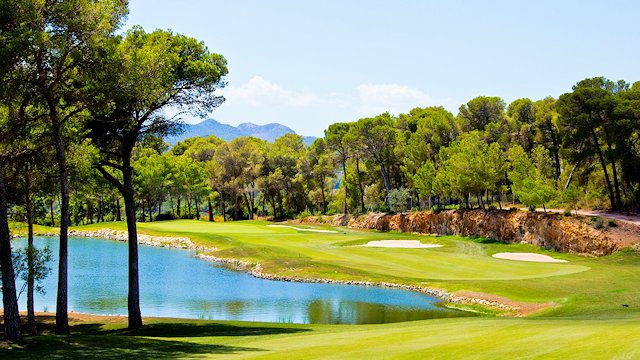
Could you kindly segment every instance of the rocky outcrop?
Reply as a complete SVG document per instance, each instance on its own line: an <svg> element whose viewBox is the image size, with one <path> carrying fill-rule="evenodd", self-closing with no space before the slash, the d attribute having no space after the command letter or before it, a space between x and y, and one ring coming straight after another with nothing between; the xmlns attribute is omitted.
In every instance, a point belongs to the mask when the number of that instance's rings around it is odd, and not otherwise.
<svg viewBox="0 0 640 360"><path fill-rule="evenodd" d="M471 236L485 237L507 243L526 243L553 250L585 255L601 256L610 254L619 248L606 234L575 218L567 218L560 214L550 214L500 210L451 210L437 213L429 212L418 212L406 214L369 214L346 220L344 215L333 217L309 217L300 221L304 223L321 223L338 225L346 222L350 228L389 230L426 234Z"/></svg>
<svg viewBox="0 0 640 360"><path fill-rule="evenodd" d="M184 249L199 249L189 238L183 237L174 237L154 236L137 233L137 239L139 244L161 247L166 247ZM128 241L128 235L127 231L123 231L108 229L100 229L92 231L84 230L69 230L69 236L88 237L95 237L124 242Z"/></svg>

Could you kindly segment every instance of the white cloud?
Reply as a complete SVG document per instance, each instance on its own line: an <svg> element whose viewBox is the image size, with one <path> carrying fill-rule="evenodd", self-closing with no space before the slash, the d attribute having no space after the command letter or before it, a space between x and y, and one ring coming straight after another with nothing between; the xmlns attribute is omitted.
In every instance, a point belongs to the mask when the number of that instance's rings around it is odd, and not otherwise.
<svg viewBox="0 0 640 360"><path fill-rule="evenodd" d="M445 104L437 104L435 100L429 95L420 90L403 85L395 84L364 84L357 87L359 98L361 102L359 106L361 111L368 113L374 113L389 112L395 114L408 111L415 107L436 106Z"/></svg>
<svg viewBox="0 0 640 360"><path fill-rule="evenodd" d="M285 89L279 85L268 80L260 76L255 76L246 83L238 87L231 87L224 90L223 93L229 102L241 102L255 106L270 105L274 104L295 107L303 107L311 105L320 101L318 96L310 92L298 92Z"/></svg>

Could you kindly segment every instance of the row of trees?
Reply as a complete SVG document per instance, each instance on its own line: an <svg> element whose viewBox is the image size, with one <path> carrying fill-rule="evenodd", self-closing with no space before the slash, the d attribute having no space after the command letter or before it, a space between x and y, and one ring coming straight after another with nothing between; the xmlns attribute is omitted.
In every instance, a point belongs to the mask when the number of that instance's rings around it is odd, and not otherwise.
<svg viewBox="0 0 640 360"><path fill-rule="evenodd" d="M572 91L557 99L547 98L540 100L519 99L507 105L498 97L477 97L461 107L457 117L440 107L417 108L395 117L387 113L349 123L339 123L329 126L324 136L305 148L300 136L288 134L271 143L254 138L242 137L227 143L215 137L187 139L169 150L157 143L136 149L133 164L135 172L134 185L139 196L140 220L152 220L166 212L173 217L199 218L203 211L212 222L216 213L223 218L245 219L260 215L288 218L304 213L361 213L372 210L401 211L407 208L428 208L453 204L467 208L501 207L505 201L517 199L529 207L552 205L572 208L577 205L637 208L639 203L638 177L639 82L633 87L622 81L614 83L602 77L580 81ZM97 188L89 193L102 193Z"/></svg>
<svg viewBox="0 0 640 360"><path fill-rule="evenodd" d="M170 149L156 138L140 142L132 151L132 185L137 197L138 221L152 221L156 218L199 218L204 212L211 221L217 213L223 218L246 219L260 214L289 219L301 213L362 213L368 210L398 210L455 204L465 207L502 207L502 202L516 198L527 206L543 206L551 201L556 205L571 207L580 201L587 206L638 207L637 147L637 121L631 111L627 120L617 120L608 125L620 134L617 144L594 145L607 142L605 127L596 127L574 143L576 131L584 131L585 122L566 115L568 99L581 93L586 85L605 91L613 83L603 78L584 80L559 100L548 98L537 101L519 99L508 105L498 98L478 97L463 105L457 117L439 107L417 108L396 117L386 114L349 123L332 124L327 130L325 136L306 148L298 135L289 134L271 143L254 138L240 137L228 143L214 137L187 139ZM71 220L77 224L121 219L121 197L114 187L97 174L95 164L102 159L93 144L86 142L74 146L70 152ZM51 188L45 180L38 188L41 194L34 209L44 224L55 224L60 219L51 216ZM617 116L637 105L629 102L638 90L619 82L626 90L610 94L618 109ZM615 170L616 175L608 192L606 177ZM24 208L13 208L16 219L24 218ZM608 148L624 147L625 151L613 151Z"/></svg>
<svg viewBox="0 0 640 360"><path fill-rule="evenodd" d="M8 224L9 200L24 207L29 228L29 250L33 247L34 200L59 192L57 207L59 211L60 245L56 315L56 334L68 334L67 294L68 230L71 219L71 182L77 180L76 189L90 186L91 172L97 171L105 179L93 182L103 190L108 183L118 194L104 190L99 196L116 197L118 212L122 198L129 235L129 327L135 329L142 325L139 303L137 240L135 217L134 169L131 162L135 146L151 143L177 129L176 119L166 117L162 110L168 107L206 114L225 100L214 93L216 89L223 86L227 70L225 57L211 52L200 41L160 29L149 34L137 26L123 34L117 32L128 11L126 0L9 0L0 2L0 133L0 262L2 271L5 337L10 340L21 339ZM31 286L28 306L29 332L36 333ZM93 218L93 208L88 208L86 214L75 213ZM98 220L107 209L98 206ZM33 269L33 259L29 256L29 269ZM53 201L49 202L53 222Z"/></svg>

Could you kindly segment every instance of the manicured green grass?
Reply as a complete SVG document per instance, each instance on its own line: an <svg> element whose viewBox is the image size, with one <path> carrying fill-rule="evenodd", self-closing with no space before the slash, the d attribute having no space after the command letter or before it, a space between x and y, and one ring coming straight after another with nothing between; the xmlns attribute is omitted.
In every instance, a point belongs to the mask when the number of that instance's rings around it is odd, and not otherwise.
<svg viewBox="0 0 640 360"><path fill-rule="evenodd" d="M442 288L449 291L466 290L499 295L516 301L537 302L555 302L558 306L544 312L540 316L567 316L585 319L619 317L629 317L640 306L640 254L629 250L602 258L586 257L543 250L533 246L521 244L483 243L466 238L450 236L435 237L393 232L360 231L343 228L313 227L307 228L332 229L338 233L319 233L267 226L266 222L253 221L218 223L199 221L180 220L166 222L138 223L139 231L156 235L188 236L196 243L220 249L212 254L220 257L235 258L261 265L266 273L299 278L323 278L408 284ZM368 248L352 246L382 239L418 239L425 243L442 244L441 248L419 249ZM567 260L569 263L536 263L497 259L490 256L498 252L536 252ZM125 229L124 223L107 223L109 227ZM87 229L104 227L105 223L81 227ZM621 304L629 304L630 308L623 308Z"/></svg>
<svg viewBox="0 0 640 360"><path fill-rule="evenodd" d="M270 227L264 222L212 223L182 220L177 221L138 224L140 232L168 236L187 236L199 244L217 248L213 254L220 257L235 258L261 265L266 273L299 278L325 278L421 285L445 289L450 292L465 290L498 295L517 301L555 303L555 307L521 318L483 317L433 320L377 325L303 325L156 319L148 319L149 326L133 335L125 331L125 319L86 321L75 325L73 331L78 335L66 338L47 335L29 339L24 349L0 350L0 358L11 357L108 357L117 358L136 357L175 358L208 356L242 358L473 358L617 358L640 358L640 253L626 250L603 258L584 257L551 252L520 244L483 243L459 237L432 237L392 232L357 231L340 228L316 227L339 231L331 234ZM431 249L400 249L353 247L373 240L418 239L425 243L437 243L445 246ZM495 259L490 256L497 252L536 252L567 260L569 263L534 263ZM124 230L124 223L108 223L80 227L84 229L107 227Z"/></svg>
<svg viewBox="0 0 640 360"><path fill-rule="evenodd" d="M96 358L104 359L147 358L194 358L273 359L315 359L319 358L340 359L423 359L427 358L476 359L634 359L640 357L640 336L636 320L549 320L478 318L457 318L377 325L304 325L206 321L175 319L147 319L146 328L133 333L125 330L126 319L82 321L71 326L72 337L46 335L27 339L27 345L10 349L0 349L0 357L20 359L41 358L53 359Z"/></svg>
<svg viewBox="0 0 640 360"><path fill-rule="evenodd" d="M26 223L10 222L9 225L11 234L25 236L27 235L28 228ZM55 234L60 232L59 228L45 226L34 224L34 234L38 235L51 234Z"/></svg>

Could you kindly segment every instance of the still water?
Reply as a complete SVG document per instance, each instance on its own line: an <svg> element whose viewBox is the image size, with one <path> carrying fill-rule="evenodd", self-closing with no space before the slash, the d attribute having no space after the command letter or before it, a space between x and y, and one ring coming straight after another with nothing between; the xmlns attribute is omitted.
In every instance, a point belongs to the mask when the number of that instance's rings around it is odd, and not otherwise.
<svg viewBox="0 0 640 360"><path fill-rule="evenodd" d="M384 323L447 317L471 316L469 313L438 307L436 298L405 290L346 285L302 283L259 279L244 273L227 270L212 263L194 257L195 251L154 247L139 245L140 303L143 316L173 317L201 319L259 321L272 322L350 324ZM98 314L127 314L127 243L91 238L69 238L69 311ZM46 295L36 294L35 311L55 311L57 278L57 260L51 263L53 271L44 282ZM36 237L34 244L39 248L48 245L56 259L58 252L58 238ZM26 246L26 239L19 239L12 242L13 249ZM26 293L19 298L20 310L26 310ZM22 286L18 280L18 290Z"/></svg>

